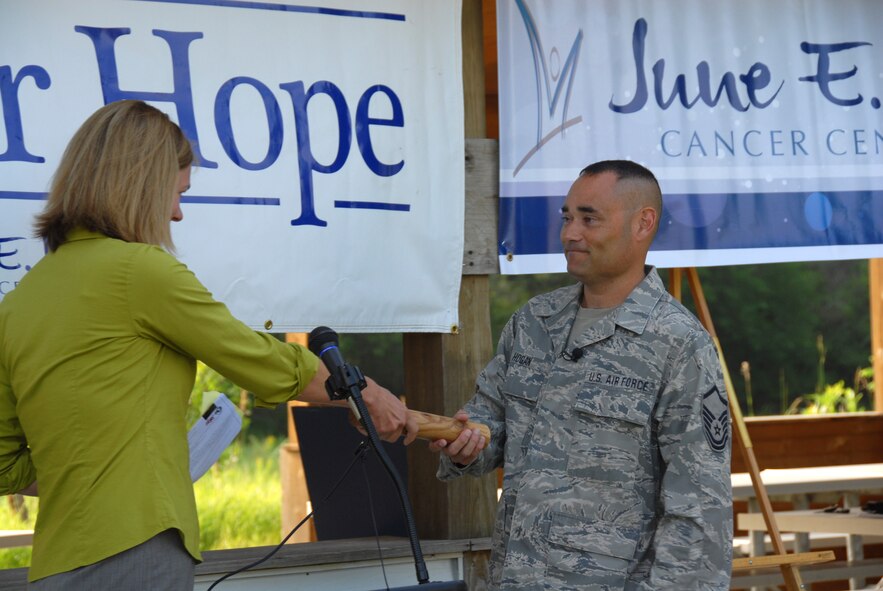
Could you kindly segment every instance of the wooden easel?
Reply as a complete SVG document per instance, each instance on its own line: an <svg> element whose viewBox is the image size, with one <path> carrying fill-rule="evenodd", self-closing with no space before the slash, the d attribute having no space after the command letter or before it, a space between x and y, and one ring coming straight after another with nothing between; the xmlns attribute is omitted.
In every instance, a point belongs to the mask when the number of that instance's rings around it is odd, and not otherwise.
<svg viewBox="0 0 883 591"><path fill-rule="evenodd" d="M734 439L738 444L748 469L755 493L769 533L774 551L774 555L734 559L733 570L745 570L754 568L779 567L788 591L799 591L807 589L801 579L797 566L812 564L834 560L833 551L810 552L789 554L786 553L765 487L760 477L760 472L753 448L724 358L722 348L714 328L708 306L704 295L696 268L691 267L686 269L670 269L670 291L675 298L681 300L682 275L685 271L698 318L711 336L717 351L722 369L734 428Z"/></svg>

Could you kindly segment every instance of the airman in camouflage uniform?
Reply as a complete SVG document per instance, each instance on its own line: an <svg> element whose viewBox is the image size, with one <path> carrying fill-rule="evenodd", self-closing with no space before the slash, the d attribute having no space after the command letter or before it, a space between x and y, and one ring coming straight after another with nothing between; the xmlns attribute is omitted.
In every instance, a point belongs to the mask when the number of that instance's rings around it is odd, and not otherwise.
<svg viewBox="0 0 883 591"><path fill-rule="evenodd" d="M628 202L635 194L641 207L647 187L657 186L650 172L630 162L616 161L594 164L576 181L565 204L562 236L570 272L582 282L534 298L512 316L502 334L496 355L479 376L475 395L458 416L489 425L491 442L468 430L452 443L434 442L430 448L443 451L438 474L442 480L504 468L503 488L493 540L489 582L490 589L725 591L729 587L732 547L729 414L720 366L710 337L693 316L666 292L656 270L643 264L659 216L629 211ZM621 283L616 270L637 266L637 283L609 299L596 275L612 286ZM600 318L575 334L571 331L581 308L601 308ZM620 233L634 237L614 252L608 248ZM617 231L616 208L625 218ZM573 221L584 214L601 218ZM644 226L651 228L649 239L641 233ZM602 237L598 228L615 230ZM586 224L582 231L568 227ZM615 265L601 260L606 255Z"/></svg>

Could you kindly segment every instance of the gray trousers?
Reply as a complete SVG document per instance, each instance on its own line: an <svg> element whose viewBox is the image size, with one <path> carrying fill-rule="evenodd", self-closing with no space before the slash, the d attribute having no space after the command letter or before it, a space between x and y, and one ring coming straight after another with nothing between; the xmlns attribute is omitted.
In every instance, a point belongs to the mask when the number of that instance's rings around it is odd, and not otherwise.
<svg viewBox="0 0 883 591"><path fill-rule="evenodd" d="M169 529L141 544L93 564L40 579L28 584L28 591L54 591L69 590L100 591L104 590L149 591L192 591L194 584L194 561L185 549L177 530Z"/></svg>

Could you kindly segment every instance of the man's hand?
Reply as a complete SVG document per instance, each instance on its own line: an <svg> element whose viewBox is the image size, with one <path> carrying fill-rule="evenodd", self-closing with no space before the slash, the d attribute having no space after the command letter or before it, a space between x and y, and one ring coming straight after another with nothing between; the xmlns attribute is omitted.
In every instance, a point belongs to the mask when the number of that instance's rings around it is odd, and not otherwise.
<svg viewBox="0 0 883 591"><path fill-rule="evenodd" d="M465 466L473 462L488 443L485 438L478 430L464 429L455 441L449 443L443 439L435 440L428 445L430 451L443 453L451 459L454 463ZM459 410L453 418L465 424L469 420L469 416L462 410Z"/></svg>
<svg viewBox="0 0 883 591"><path fill-rule="evenodd" d="M362 397L369 412L378 434L384 441L396 442L404 433L405 437L404 442L407 446L417 437L418 425L416 419L408 413L405 404L396 396L370 378L366 377L367 386L362 391Z"/></svg>

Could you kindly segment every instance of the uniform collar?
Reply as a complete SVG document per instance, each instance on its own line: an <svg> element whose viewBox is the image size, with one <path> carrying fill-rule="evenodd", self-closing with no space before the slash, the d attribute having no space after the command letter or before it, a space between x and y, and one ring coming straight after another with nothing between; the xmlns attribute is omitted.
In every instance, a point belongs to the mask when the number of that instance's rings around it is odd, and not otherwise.
<svg viewBox="0 0 883 591"><path fill-rule="evenodd" d="M611 335L617 325L638 334L642 334L657 303L666 293L662 281L654 267L645 265L646 276L632 291L623 303L618 306L608 317L600 321L591 332L596 340ZM537 298L531 302L531 311L536 317L543 318L550 333L560 333L566 339L578 310L583 284L578 283L552 292L546 297Z"/></svg>
<svg viewBox="0 0 883 591"><path fill-rule="evenodd" d="M661 298L667 293L655 267L645 266L646 275L643 281L631 292L626 300L616 311L616 323L620 326L639 334L643 332L653 310Z"/></svg>

